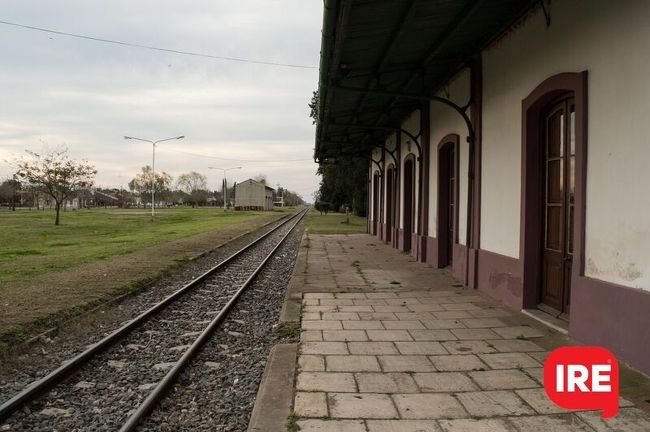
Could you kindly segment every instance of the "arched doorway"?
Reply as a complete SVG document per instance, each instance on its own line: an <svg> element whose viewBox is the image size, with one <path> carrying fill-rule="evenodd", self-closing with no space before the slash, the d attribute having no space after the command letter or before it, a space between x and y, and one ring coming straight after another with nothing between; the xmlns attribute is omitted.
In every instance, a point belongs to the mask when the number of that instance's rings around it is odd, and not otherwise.
<svg viewBox="0 0 650 432"><path fill-rule="evenodd" d="M372 207L372 217L373 221L372 226L372 235L378 235L379 217L379 175L376 171L373 176L373 187L372 202L373 200Z"/></svg>
<svg viewBox="0 0 650 432"><path fill-rule="evenodd" d="M586 176L587 74L583 72L559 74L544 81L523 101L522 195L521 247L520 254L523 264L524 307L536 307L561 318L568 319L571 307L571 285L584 271L584 207L586 191L585 180Z"/></svg>
<svg viewBox="0 0 650 432"><path fill-rule="evenodd" d="M411 242L414 225L415 205L415 159L412 153L405 158L403 174L404 172L404 188L402 216L403 224L403 251L411 251Z"/></svg>
<svg viewBox="0 0 650 432"><path fill-rule="evenodd" d="M459 135L451 134L443 138L438 145L438 177L437 181L438 187L437 218L437 233L438 259L437 266L442 268L453 264L453 247L458 241L458 152Z"/></svg>
<svg viewBox="0 0 650 432"><path fill-rule="evenodd" d="M395 213L394 205L395 201L395 170L394 165L390 165L386 171L386 203L385 207L386 215L386 230L385 241L390 242L392 239L392 232L394 223Z"/></svg>
<svg viewBox="0 0 650 432"><path fill-rule="evenodd" d="M570 305L571 271L573 256L573 246L572 237L574 229L575 155L575 105L572 93L568 93L548 105L542 112L544 151L542 159L542 190L540 196L543 197L541 218L543 227L541 252L542 256L540 300L540 308L556 314L569 314Z"/></svg>

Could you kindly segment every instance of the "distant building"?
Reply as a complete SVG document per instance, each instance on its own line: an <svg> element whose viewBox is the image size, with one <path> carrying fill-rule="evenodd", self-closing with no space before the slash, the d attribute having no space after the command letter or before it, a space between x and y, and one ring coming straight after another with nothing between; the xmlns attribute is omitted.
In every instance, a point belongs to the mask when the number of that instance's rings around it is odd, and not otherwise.
<svg viewBox="0 0 650 432"><path fill-rule="evenodd" d="M273 199L274 189L267 186L263 183L250 179L249 179L235 185L235 210L273 210Z"/></svg>

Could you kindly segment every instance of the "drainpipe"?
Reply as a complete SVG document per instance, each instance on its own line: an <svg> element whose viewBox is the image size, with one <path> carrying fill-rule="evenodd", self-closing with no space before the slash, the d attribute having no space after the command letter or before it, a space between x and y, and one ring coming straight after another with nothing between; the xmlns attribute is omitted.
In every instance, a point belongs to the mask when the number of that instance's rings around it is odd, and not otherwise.
<svg viewBox="0 0 650 432"><path fill-rule="evenodd" d="M384 211L385 201L384 195L385 193L385 175L383 175L381 179L380 188L380 238L385 242L383 227L383 223L385 219ZM385 173L386 166L385 165L385 151L383 147L381 149L381 162L383 169L382 173Z"/></svg>

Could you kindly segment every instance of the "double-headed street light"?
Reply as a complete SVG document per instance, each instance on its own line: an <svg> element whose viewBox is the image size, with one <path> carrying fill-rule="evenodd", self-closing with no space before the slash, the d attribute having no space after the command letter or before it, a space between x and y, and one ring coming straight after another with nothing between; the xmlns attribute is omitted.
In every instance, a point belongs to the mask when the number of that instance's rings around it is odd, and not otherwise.
<svg viewBox="0 0 650 432"><path fill-rule="evenodd" d="M152 167L151 194L151 206L151 215L153 219L155 212L155 155L156 145L161 142L172 140L176 140L183 139L185 136L180 136L164 139L154 141L135 137L128 136L124 136L124 139L141 141L151 143L153 147Z"/></svg>
<svg viewBox="0 0 650 432"><path fill-rule="evenodd" d="M241 166L235 166L237 167L224 168L212 167L208 167L208 169L212 169L219 170L223 171L223 198L224 204L223 203L224 212L227 208L227 189L226 172L231 170L240 169L243 167Z"/></svg>

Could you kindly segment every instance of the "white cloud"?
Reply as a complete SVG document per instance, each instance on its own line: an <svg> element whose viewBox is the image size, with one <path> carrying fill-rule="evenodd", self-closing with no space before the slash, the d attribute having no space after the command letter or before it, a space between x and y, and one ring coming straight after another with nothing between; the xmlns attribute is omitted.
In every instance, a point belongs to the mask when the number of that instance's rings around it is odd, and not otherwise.
<svg viewBox="0 0 650 432"><path fill-rule="evenodd" d="M317 187L316 166L310 161L261 163L220 160L199 157L173 150L233 159L270 160L310 159L313 153L313 130L307 104L317 83L317 70L294 69L228 62L105 44L0 25L0 52L4 61L0 73L0 161L22 153L25 148L41 150L43 141L52 145L66 143L74 156L85 158L99 166L98 183L107 186L126 184L142 165L151 163L151 148L147 144L122 140L124 134L154 139L183 134L187 139L161 147L157 155L157 166L173 174L191 170L205 172L213 186L221 184L218 172L206 170L209 165L244 165L244 169L233 172L233 178L239 180L261 173L308 198ZM211 54L310 65L318 65L322 3L318 1L291 0L189 1L115 1L109 2L78 0L10 0L3 2L2 20L142 44ZM10 167L0 165L0 176L9 175Z"/></svg>

